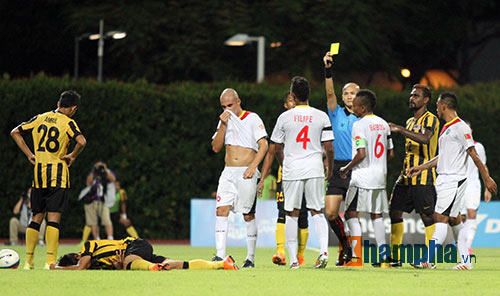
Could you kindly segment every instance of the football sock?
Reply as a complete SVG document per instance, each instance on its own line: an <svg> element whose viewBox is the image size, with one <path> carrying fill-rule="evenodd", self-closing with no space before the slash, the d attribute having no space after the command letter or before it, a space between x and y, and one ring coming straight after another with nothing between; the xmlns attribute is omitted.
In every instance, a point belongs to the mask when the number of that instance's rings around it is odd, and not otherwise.
<svg viewBox="0 0 500 296"><path fill-rule="evenodd" d="M217 261L215 262L211 261L207 261L199 259L195 259L197 260L192 260L188 262L189 266L189 269L196 270L204 270L219 269L223 269L224 267L223 265L224 261Z"/></svg>
<svg viewBox="0 0 500 296"><path fill-rule="evenodd" d="M361 253L361 236L362 234L361 227L359 219L356 216L355 218L351 218L347 220L348 225L349 227L351 240L352 256L355 257L361 258L362 254Z"/></svg>
<svg viewBox="0 0 500 296"><path fill-rule="evenodd" d="M400 251L399 247L402 243L404 232L404 222L399 222L397 223L391 224L391 231L390 242L392 250L392 255L395 260L400 260Z"/></svg>
<svg viewBox="0 0 500 296"><path fill-rule="evenodd" d="M281 254L284 254L285 252L285 223L280 223L279 221L276 225L275 237L276 237L277 252Z"/></svg>
<svg viewBox="0 0 500 296"><path fill-rule="evenodd" d="M294 217L286 215L286 219L285 226L285 231L286 241L288 248L290 260L290 263L293 263L298 262L297 255L297 247L298 225L298 217Z"/></svg>
<svg viewBox="0 0 500 296"><path fill-rule="evenodd" d="M432 236L435 230L435 224L431 224L433 225L426 226L425 229L425 243L428 248L429 246L429 240L433 239L432 238Z"/></svg>
<svg viewBox="0 0 500 296"><path fill-rule="evenodd" d="M301 257L302 258L304 257L304 253L306 246L308 238L308 228L299 228L298 233L298 246L297 257Z"/></svg>
<svg viewBox="0 0 500 296"><path fill-rule="evenodd" d="M45 238L47 246L47 254L46 263L49 264L56 263L57 254L59 241L59 223L55 222L49 222L47 223L46 234L46 238Z"/></svg>
<svg viewBox="0 0 500 296"><path fill-rule="evenodd" d="M137 259L133 261L132 261L130 265L130 270L150 270L151 267L154 266L154 263L147 261L143 259Z"/></svg>
<svg viewBox="0 0 500 296"><path fill-rule="evenodd" d="M83 231L82 238L82 242L84 242L88 241L88 239L91 233L91 227L87 225L85 225Z"/></svg>
<svg viewBox="0 0 500 296"><path fill-rule="evenodd" d="M458 242L459 234L462 229L464 228L464 224L462 223L458 224L454 226L451 226L451 227L453 234L454 239L457 244ZM458 245L457 246L458 248Z"/></svg>
<svg viewBox="0 0 500 296"><path fill-rule="evenodd" d="M476 232L477 227L476 220L477 219L470 219L468 218L465 223L464 228L467 229L466 236L466 246L468 249L471 248Z"/></svg>
<svg viewBox="0 0 500 296"><path fill-rule="evenodd" d="M138 234L135 228L133 227L135 226L128 226L130 227L126 228L126 232L132 237L135 238L139 238Z"/></svg>
<svg viewBox="0 0 500 296"><path fill-rule="evenodd" d="M324 253L328 254L328 234L329 230L328 223L323 213L319 214L317 214L312 216L312 220L314 221L316 229L316 232L319 240L320 246L320 250L321 254L325 254Z"/></svg>
<svg viewBox="0 0 500 296"><path fill-rule="evenodd" d="M329 221L330 226L336 235L339 241L339 247L344 250L348 248L348 240L347 236L345 232L345 227L341 217L337 217L336 219L330 220Z"/></svg>
<svg viewBox="0 0 500 296"><path fill-rule="evenodd" d="M428 256L428 262L433 262L433 255L437 253L437 250L438 246L442 244L446 238L448 227L448 223L437 222L433 225L435 225L435 230L432 236L432 240L434 241L435 245L435 250L430 250L429 248L429 253L432 254Z"/></svg>
<svg viewBox="0 0 500 296"><path fill-rule="evenodd" d="M245 222L246 227L247 231L247 259L253 262L254 262L254 260L256 245L257 240L258 232L257 224L255 219L253 219L253 220Z"/></svg>
<svg viewBox="0 0 500 296"><path fill-rule="evenodd" d="M114 238L112 235L111 236L107 236L107 240L113 240Z"/></svg>
<svg viewBox="0 0 500 296"><path fill-rule="evenodd" d="M382 259L386 259L388 254L389 250L385 249L386 244L385 229L385 228L382 216L373 220L372 219L373 223L375 235L377 245L379 250L381 260Z"/></svg>
<svg viewBox="0 0 500 296"><path fill-rule="evenodd" d="M462 223L459 224L452 227L452 228L455 234L456 229L458 229L458 237L456 241L457 241L457 247L461 260L462 263L470 263L470 259L466 240L467 238L467 228L463 226L465 225Z"/></svg>
<svg viewBox="0 0 500 296"><path fill-rule="evenodd" d="M34 262L33 257L34 259L34 252L37 242L40 228L40 224L36 223L32 221L27 228L26 233L26 262L32 266L33 266Z"/></svg>
<svg viewBox="0 0 500 296"><path fill-rule="evenodd" d="M216 244L217 256L221 258L227 257L226 256L226 242L227 238L228 222L228 217L218 216L216 218L215 232Z"/></svg>

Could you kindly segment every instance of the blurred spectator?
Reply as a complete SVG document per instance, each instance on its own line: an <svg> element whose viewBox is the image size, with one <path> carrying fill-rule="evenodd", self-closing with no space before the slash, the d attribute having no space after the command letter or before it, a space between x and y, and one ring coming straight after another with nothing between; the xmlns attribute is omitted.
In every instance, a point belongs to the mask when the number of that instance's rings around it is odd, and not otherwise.
<svg viewBox="0 0 500 296"><path fill-rule="evenodd" d="M22 192L19 200L14 207L13 210L14 215L18 215L18 217L11 217L9 224L9 242L5 245L18 245L18 236L20 233L25 234L27 227L31 221L32 217L31 205L30 198L31 192L31 188L28 188L26 192ZM46 226L46 222L44 218L41 224L38 239L38 245L44 245L44 238Z"/></svg>
<svg viewBox="0 0 500 296"><path fill-rule="evenodd" d="M114 203L116 193L115 184L116 178L113 172L109 169L107 167L106 163L99 161L94 164L94 167L87 177L86 186L80 194L79 199L84 202L84 206L86 225L84 229L83 241L87 241L91 230L94 239L99 240L100 238L98 224L99 218L106 231L107 239L113 239L113 226L111 221L109 209Z"/></svg>
<svg viewBox="0 0 500 296"><path fill-rule="evenodd" d="M114 225L121 224L125 227L125 229L129 236L136 238L140 237L132 224L131 220L127 216L127 200L128 198L125 189L122 189L119 181L115 181L116 194L115 196L114 205L109 209L112 221Z"/></svg>
<svg viewBox="0 0 500 296"><path fill-rule="evenodd" d="M276 192L277 188L276 177L274 177L271 173L264 178L263 185L262 195L261 199L272 199L276 198Z"/></svg>

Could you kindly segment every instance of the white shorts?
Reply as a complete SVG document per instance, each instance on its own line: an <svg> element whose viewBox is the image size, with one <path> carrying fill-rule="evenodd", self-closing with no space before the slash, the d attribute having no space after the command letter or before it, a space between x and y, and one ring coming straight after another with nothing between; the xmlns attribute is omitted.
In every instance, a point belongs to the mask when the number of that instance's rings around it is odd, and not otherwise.
<svg viewBox="0 0 500 296"><path fill-rule="evenodd" d="M246 214L250 212L256 199L257 179L260 174L257 170L251 179L244 179L243 174L248 167L225 167L219 179L219 182L217 190L216 204L216 208L230 205L233 212Z"/></svg>
<svg viewBox="0 0 500 296"><path fill-rule="evenodd" d="M436 186L437 199L435 208L435 212L445 215L449 217L456 217L458 216L463 205L463 200L467 186L467 178L460 181L449 180L445 177L437 176L435 188Z"/></svg>
<svg viewBox="0 0 500 296"><path fill-rule="evenodd" d="M467 214L467 209L477 210L479 206L481 198L481 184L479 180L471 182L468 179L467 184L468 182L467 186L463 200L462 205L460 212L463 216Z"/></svg>
<svg viewBox="0 0 500 296"><path fill-rule="evenodd" d="M377 214L388 213L388 202L386 189L365 189L354 186L349 186L346 196L345 207L345 211L351 211L364 212Z"/></svg>
<svg viewBox="0 0 500 296"><path fill-rule="evenodd" d="M318 178L312 178L300 180L283 180L282 182L284 198L284 207L285 211L292 211L295 209L301 209L303 196L305 196L306 204L307 208L317 211L321 211L325 206L325 180L322 176Z"/></svg>

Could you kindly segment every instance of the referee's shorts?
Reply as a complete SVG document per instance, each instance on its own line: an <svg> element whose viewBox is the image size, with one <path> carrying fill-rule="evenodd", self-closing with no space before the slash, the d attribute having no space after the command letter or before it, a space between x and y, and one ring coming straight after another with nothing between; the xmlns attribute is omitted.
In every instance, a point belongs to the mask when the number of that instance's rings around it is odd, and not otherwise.
<svg viewBox="0 0 500 296"><path fill-rule="evenodd" d="M345 198L349 185L352 171L349 172L346 179L342 179L339 174L339 170L350 162L349 160L334 160L334 164L332 177L328 181L326 192L326 196L333 195L341 195Z"/></svg>

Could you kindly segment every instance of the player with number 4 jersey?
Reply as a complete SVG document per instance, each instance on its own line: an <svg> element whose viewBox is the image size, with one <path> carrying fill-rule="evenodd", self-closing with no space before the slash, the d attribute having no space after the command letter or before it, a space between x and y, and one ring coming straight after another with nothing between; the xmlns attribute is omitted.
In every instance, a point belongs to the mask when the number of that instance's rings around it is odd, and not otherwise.
<svg viewBox="0 0 500 296"><path fill-rule="evenodd" d="M40 228L40 224L46 212L48 221L46 231L47 253L46 269L56 261L59 237L59 223L61 214L67 201L67 194L70 186L69 175L69 168L86 144L86 140L80 131L76 123L71 117L75 114L80 102L80 95L74 91L65 91L61 95L57 104L58 108L54 111L47 112L33 117L30 121L22 123L11 131L11 135L18 146L34 166L33 190L31 196L31 204L33 215L32 220L26 231L26 263L24 269L34 269L33 256ZM29 133L33 137L34 155L25 142L23 136ZM71 141L75 141L76 145L71 153L66 154Z"/></svg>
<svg viewBox="0 0 500 296"><path fill-rule="evenodd" d="M393 158L393 145L389 126L385 120L373 114L376 103L376 96L371 90L359 90L353 102L353 109L357 117L362 118L354 124L352 134L353 160L340 170L340 176L346 179L348 171L352 170L351 180L346 196L345 215L351 234L351 247L353 251L353 260L344 266L362 267L361 256L361 227L358 216L359 212L369 212L374 225L376 243L380 247L385 244L385 228L383 221L382 214L388 212L388 205L386 189L387 163L387 158ZM381 258L385 259L387 254L381 252ZM389 266L385 264L381 267Z"/></svg>

